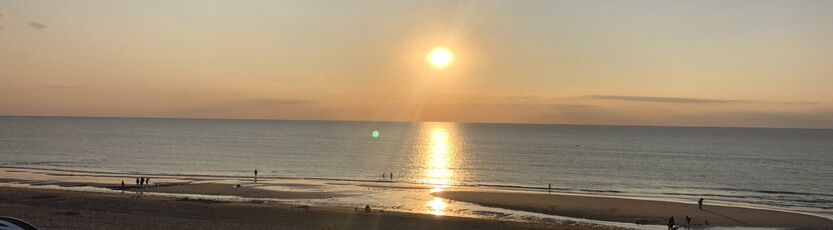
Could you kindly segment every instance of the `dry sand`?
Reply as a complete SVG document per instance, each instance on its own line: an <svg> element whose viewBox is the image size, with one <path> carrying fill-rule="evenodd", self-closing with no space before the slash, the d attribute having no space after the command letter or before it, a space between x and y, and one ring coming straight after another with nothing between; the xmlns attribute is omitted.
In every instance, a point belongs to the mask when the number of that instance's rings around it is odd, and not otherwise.
<svg viewBox="0 0 833 230"><path fill-rule="evenodd" d="M666 224L669 217L673 215L677 224L685 225L685 215L692 218L692 226L704 226L707 220L711 226L777 227L833 228L833 220L816 216L787 212L748 208L710 205L706 200L702 210L698 210L697 204L693 204L659 201L567 194L551 194L495 191L445 191L432 194L436 196L453 200L475 203L487 206L551 214L570 217L630 223L657 224L662 225Z"/></svg>
<svg viewBox="0 0 833 230"><path fill-rule="evenodd" d="M604 229L603 227L563 224L529 223L428 215L374 210L370 213L347 207L313 207L274 203L223 202L156 196L140 196L129 194L115 194L24 188L14 188L0 187L0 215L10 216L20 218L43 229Z"/></svg>

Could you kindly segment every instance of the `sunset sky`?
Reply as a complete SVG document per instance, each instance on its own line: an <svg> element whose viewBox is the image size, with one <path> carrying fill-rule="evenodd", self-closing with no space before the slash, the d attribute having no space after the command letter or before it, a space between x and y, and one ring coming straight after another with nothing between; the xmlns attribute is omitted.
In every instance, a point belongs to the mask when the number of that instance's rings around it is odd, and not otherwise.
<svg viewBox="0 0 833 230"><path fill-rule="evenodd" d="M0 0L0 115L157 117L276 119L434 121L524 123L715 126L833 128L833 1L305 1L22 1ZM454 55L452 64L438 69L427 61L427 54L437 47L445 47Z"/></svg>

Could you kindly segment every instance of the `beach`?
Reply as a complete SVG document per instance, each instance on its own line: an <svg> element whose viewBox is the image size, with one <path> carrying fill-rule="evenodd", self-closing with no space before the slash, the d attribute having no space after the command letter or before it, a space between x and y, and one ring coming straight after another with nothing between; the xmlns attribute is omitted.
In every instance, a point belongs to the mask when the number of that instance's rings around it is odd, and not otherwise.
<svg viewBox="0 0 833 230"><path fill-rule="evenodd" d="M176 176L153 176L152 183L147 185L128 184L134 175L107 173L69 172L33 169L0 168L0 214L20 218L40 227L50 229L136 229L182 227L180 228L220 229L232 227L251 229L477 229L590 229L635 228L658 229L673 215L678 226L685 226L685 215L693 218L691 227L786 227L833 228L833 223L830 219L804 214L755 208L719 206L706 203L702 211L697 209L696 204L644 199L560 193L525 192L509 190L479 189L449 186L439 187L382 182L361 182L262 178L255 182L253 178ZM364 205L370 205L371 212L364 212ZM125 188L121 187L120 180L125 180Z"/></svg>
<svg viewBox="0 0 833 230"><path fill-rule="evenodd" d="M22 219L42 229L491 229L497 228L512 229L599 229L599 227L587 227L576 225L511 222L470 218L448 217L376 210L369 212L342 207L315 207L273 203L239 202L227 202L159 196L142 196L130 194L108 194L102 193L20 188L0 188L0 208L3 216L11 216Z"/></svg>
<svg viewBox="0 0 833 230"><path fill-rule="evenodd" d="M764 209L705 204L701 211L695 202L689 203L596 196L557 193L553 194L520 192L448 191L432 193L436 196L453 200L476 203L488 206L552 214L562 216L611 221L661 225L667 223L669 217L673 216L678 225L684 226L686 215L692 219L691 226L696 227L720 226L727 227L778 227L787 228L796 227L819 228L833 228L833 220L826 218L804 214Z"/></svg>

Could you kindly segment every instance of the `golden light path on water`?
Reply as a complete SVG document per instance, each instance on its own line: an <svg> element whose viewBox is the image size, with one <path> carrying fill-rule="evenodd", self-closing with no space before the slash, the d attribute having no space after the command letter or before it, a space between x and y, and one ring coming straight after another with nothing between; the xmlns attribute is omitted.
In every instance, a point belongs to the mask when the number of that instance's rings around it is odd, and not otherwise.
<svg viewBox="0 0 833 230"><path fill-rule="evenodd" d="M432 126L427 133L429 135L424 156L424 164L425 172L423 182L433 186L432 192L437 192L442 191L442 188L452 185L452 181L455 177L454 172L451 168L454 163L457 159L455 150L450 135L455 128L455 124L447 123L439 123ZM441 198L435 197L427 203L430 214L439 215L444 215L446 206L445 202Z"/></svg>

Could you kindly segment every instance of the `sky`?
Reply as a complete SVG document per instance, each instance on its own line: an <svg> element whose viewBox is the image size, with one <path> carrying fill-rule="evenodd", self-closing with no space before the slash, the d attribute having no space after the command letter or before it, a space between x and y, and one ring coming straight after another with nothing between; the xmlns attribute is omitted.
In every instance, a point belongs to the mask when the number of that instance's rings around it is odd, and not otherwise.
<svg viewBox="0 0 833 230"><path fill-rule="evenodd" d="M0 0L0 115L214 118L335 120L432 121L515 123L816 128L833 128L833 13L833 1L334 1L305 0L293 1L22 1ZM453 64L439 69L426 62L426 55L435 47L445 47L454 55Z"/></svg>

